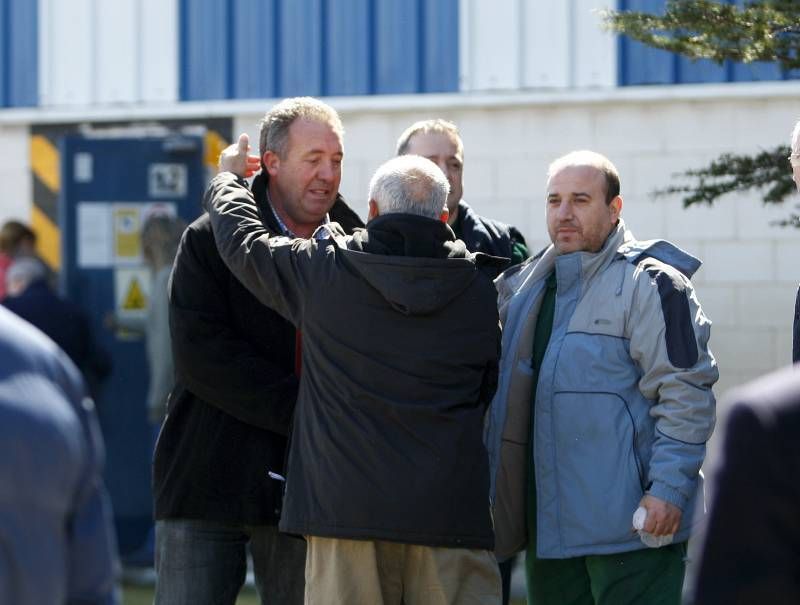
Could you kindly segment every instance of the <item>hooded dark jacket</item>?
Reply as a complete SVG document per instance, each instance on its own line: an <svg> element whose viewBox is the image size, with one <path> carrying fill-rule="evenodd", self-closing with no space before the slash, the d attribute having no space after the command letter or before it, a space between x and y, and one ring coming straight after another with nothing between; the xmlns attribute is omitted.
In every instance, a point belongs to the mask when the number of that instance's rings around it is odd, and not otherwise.
<svg viewBox="0 0 800 605"><path fill-rule="evenodd" d="M482 437L484 415L495 389L500 339L494 278L505 260L469 253L445 223L404 213L380 216L349 238L333 225L330 238L319 241L267 237L245 185L228 172L215 177L206 195L213 204L209 213L222 258L249 290L302 330L302 375L293 428L281 530L292 533L329 537L375 539L444 547L493 548L493 538L488 501L488 460Z"/></svg>
<svg viewBox="0 0 800 605"><path fill-rule="evenodd" d="M297 394L298 381L295 375L295 328L274 311L261 305L226 268L217 251L207 214L202 216L186 229L177 254L170 283L170 327L177 382L171 394L168 409L155 451L153 481L156 519L187 518L256 525L276 525L280 514L281 485L268 477L268 471L284 474L286 439ZM270 230L279 230L266 198L267 178L258 175L252 185L264 220ZM339 196L329 215L348 229L364 224Z"/></svg>

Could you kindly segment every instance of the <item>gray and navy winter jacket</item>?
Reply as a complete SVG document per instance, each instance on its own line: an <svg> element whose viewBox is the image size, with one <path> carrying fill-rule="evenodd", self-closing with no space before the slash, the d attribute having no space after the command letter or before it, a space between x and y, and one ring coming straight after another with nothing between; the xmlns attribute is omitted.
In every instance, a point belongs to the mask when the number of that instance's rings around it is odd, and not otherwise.
<svg viewBox="0 0 800 605"><path fill-rule="evenodd" d="M715 420L715 401L711 387L719 377L715 361L708 348L710 323L702 311L689 279L701 263L666 241L638 242L621 220L598 253L578 252L558 256L552 246L540 257L508 270L498 278L500 314L505 330L499 380L486 431L492 473L491 479L498 557L503 558L526 547L526 472L531 457L535 464L537 555L542 558L562 558L629 551L643 547L630 522L644 492L678 506L684 512L676 541L686 540L690 532L696 497L702 497L700 469ZM536 319L547 277L556 270L557 290L552 334L539 374L538 385L532 384L531 351Z"/></svg>

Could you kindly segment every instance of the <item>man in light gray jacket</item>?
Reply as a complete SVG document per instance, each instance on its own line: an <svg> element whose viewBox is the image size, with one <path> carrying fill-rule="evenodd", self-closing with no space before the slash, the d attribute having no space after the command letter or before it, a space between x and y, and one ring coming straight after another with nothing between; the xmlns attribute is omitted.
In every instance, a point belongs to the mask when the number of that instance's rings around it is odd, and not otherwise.
<svg viewBox="0 0 800 605"><path fill-rule="evenodd" d="M552 244L543 254L505 272L497 280L501 318L504 328L499 381L486 432L490 457L497 554L501 559L527 547L528 602L536 605L567 603L679 603L684 573L684 555L696 499L702 497L700 469L715 420L715 402L711 387L719 377L716 365L707 345L711 326L701 309L689 279L701 263L665 240L637 241L620 217L623 202L616 168L601 154L584 151L566 155L549 166L545 215ZM646 515L641 537L632 530L632 517L640 506ZM672 535L671 545L649 549L643 541Z"/></svg>

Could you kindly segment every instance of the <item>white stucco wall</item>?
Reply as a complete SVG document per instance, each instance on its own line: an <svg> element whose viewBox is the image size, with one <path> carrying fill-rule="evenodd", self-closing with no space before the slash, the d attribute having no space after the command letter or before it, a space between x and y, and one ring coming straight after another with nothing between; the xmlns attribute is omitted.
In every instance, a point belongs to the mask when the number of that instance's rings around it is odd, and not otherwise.
<svg viewBox="0 0 800 605"><path fill-rule="evenodd" d="M29 221L32 200L32 184L29 174L30 168L28 127L23 124L0 124L0 181L2 185L0 196L0 224L11 219Z"/></svg>

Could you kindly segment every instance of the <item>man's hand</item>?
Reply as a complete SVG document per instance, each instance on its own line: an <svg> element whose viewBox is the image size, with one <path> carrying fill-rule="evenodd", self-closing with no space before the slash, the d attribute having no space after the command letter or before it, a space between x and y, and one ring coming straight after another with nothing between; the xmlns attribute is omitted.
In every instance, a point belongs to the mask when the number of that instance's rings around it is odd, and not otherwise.
<svg viewBox="0 0 800 605"><path fill-rule="evenodd" d="M673 534L677 532L679 528L682 515L682 511L676 506L670 503L650 495L646 494L641 499L639 505L647 510L648 514L644 525L643 530L655 536L659 536Z"/></svg>
<svg viewBox="0 0 800 605"><path fill-rule="evenodd" d="M248 178L260 170L260 158L256 155L248 155L250 148L248 135L243 133L240 136L237 143L230 145L220 153L218 164L218 172L228 171L244 178Z"/></svg>

